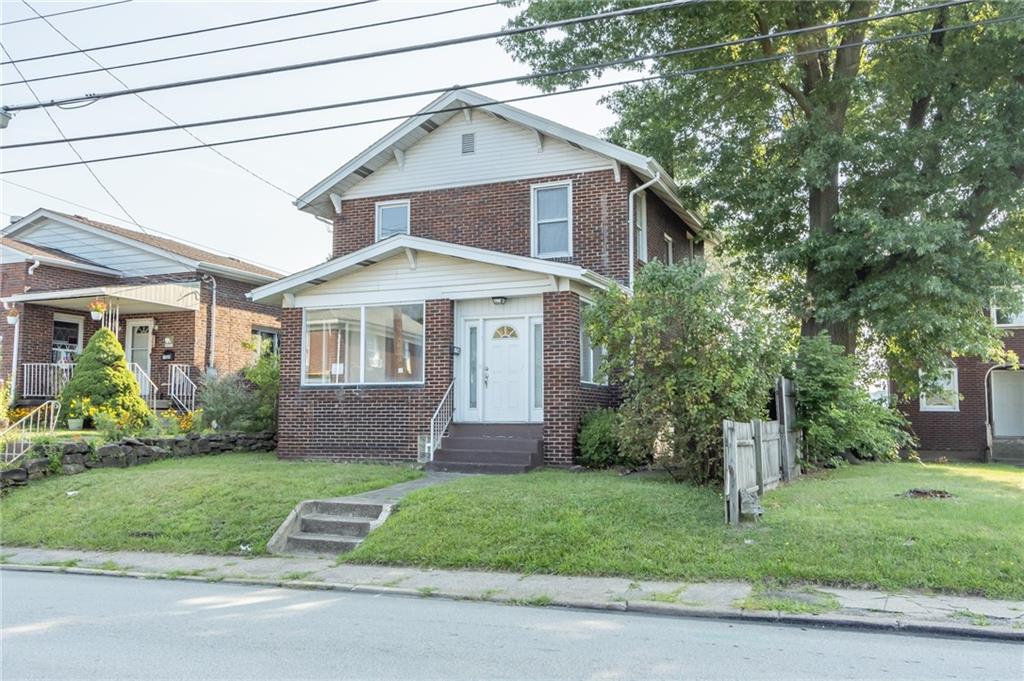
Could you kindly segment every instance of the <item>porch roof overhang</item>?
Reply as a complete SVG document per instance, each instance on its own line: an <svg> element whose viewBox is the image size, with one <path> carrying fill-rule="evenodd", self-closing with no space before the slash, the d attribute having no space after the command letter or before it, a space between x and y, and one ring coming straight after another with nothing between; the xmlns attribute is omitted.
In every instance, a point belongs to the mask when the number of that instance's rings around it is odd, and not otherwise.
<svg viewBox="0 0 1024 681"><path fill-rule="evenodd" d="M346 255L312 267L250 291L247 296L251 301L274 304L282 304L286 296L297 294L356 270L369 266L404 253L413 264L417 253L424 252L544 275L555 281L566 280L594 289L605 290L620 284L612 279L576 265L515 255L408 235L396 235Z"/></svg>
<svg viewBox="0 0 1024 681"><path fill-rule="evenodd" d="M172 311L197 311L199 306L199 286L197 282L189 283L163 283L128 285L112 285L82 288L20 293L4 298L3 303L34 303L74 310L88 311L90 302L94 299L100 298L117 305L121 314Z"/></svg>

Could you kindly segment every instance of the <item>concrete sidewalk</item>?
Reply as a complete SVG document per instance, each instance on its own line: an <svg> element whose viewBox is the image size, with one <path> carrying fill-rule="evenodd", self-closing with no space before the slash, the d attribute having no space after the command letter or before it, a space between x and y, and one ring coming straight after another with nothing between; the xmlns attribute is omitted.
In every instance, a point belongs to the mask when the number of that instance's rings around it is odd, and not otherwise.
<svg viewBox="0 0 1024 681"><path fill-rule="evenodd" d="M490 601L509 604L627 611L673 616L781 622L809 626L856 628L1024 641L1024 602L990 600L985 598L818 587L763 588L736 582L658 582L609 577L588 577L423 569L409 567L336 564L333 559L313 557L241 557L130 552L104 552L1 547L3 569L70 572L119 576L259 584L309 589L332 589L386 594Z"/></svg>

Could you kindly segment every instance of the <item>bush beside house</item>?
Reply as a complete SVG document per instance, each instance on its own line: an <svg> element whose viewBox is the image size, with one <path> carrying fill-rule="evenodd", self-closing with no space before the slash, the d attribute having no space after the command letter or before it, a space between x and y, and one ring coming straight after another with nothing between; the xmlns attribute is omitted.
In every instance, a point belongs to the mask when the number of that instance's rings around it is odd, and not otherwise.
<svg viewBox="0 0 1024 681"><path fill-rule="evenodd" d="M60 397L63 414L80 413L82 404L89 403L90 411L87 415L93 422L102 415L114 421L126 430L137 430L145 427L150 411L140 393L139 385L128 367L124 350L117 338L110 329L101 328L91 338L78 360L72 377L61 393Z"/></svg>

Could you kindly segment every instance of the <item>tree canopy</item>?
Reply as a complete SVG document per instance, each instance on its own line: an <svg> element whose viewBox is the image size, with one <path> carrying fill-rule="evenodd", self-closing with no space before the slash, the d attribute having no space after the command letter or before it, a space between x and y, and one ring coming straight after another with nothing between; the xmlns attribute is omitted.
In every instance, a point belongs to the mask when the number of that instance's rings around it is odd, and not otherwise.
<svg viewBox="0 0 1024 681"><path fill-rule="evenodd" d="M604 98L619 120L608 132L610 140L654 157L684 185L685 198L702 209L733 263L771 283L777 304L797 316L807 337L826 329L833 341L852 352L860 342L881 350L894 377L905 390L917 390L919 368L926 379L935 376L949 354L1008 360L1000 335L985 312L992 304L1020 310L1019 286L1024 285L1024 21L1018 19L965 28L959 26L1024 14L1024 1L974 2L889 18L649 61L640 67L655 75L766 57L787 58L621 87ZM631 17L572 25L556 35L531 33L503 39L512 56L542 71L862 18L925 4L866 0L786 2L743 1L702 3ZM632 2L614 0L532 0L511 23L529 25L624 7ZM541 87L578 86L601 74L594 70L541 80Z"/></svg>

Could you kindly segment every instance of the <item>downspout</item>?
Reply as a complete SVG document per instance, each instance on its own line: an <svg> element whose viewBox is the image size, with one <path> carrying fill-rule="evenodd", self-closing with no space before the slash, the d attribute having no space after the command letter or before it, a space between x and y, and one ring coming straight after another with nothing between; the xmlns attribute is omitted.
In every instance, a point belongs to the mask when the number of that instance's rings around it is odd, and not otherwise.
<svg viewBox="0 0 1024 681"><path fill-rule="evenodd" d="M209 335L210 340L208 350L208 358L207 373L212 376L215 372L216 327L217 289L217 283L214 276L203 274L202 281L210 282L211 288L211 299L210 310L208 320L210 334Z"/></svg>
<svg viewBox="0 0 1024 681"><path fill-rule="evenodd" d="M637 194L659 181L661 173L660 171L655 173L654 177L649 181L637 187L628 193L628 236L629 244L628 248L629 260L629 287L632 291L635 268L635 198Z"/></svg>
<svg viewBox="0 0 1024 681"><path fill-rule="evenodd" d="M11 383L9 394L9 406L13 406L16 401L20 339L20 334L21 318L19 317L14 329L14 335L11 356L12 363L10 379ZM41 264L37 257L27 270L27 276L32 275L35 269ZM27 291L29 287L23 289ZM4 307L7 308L6 302Z"/></svg>

